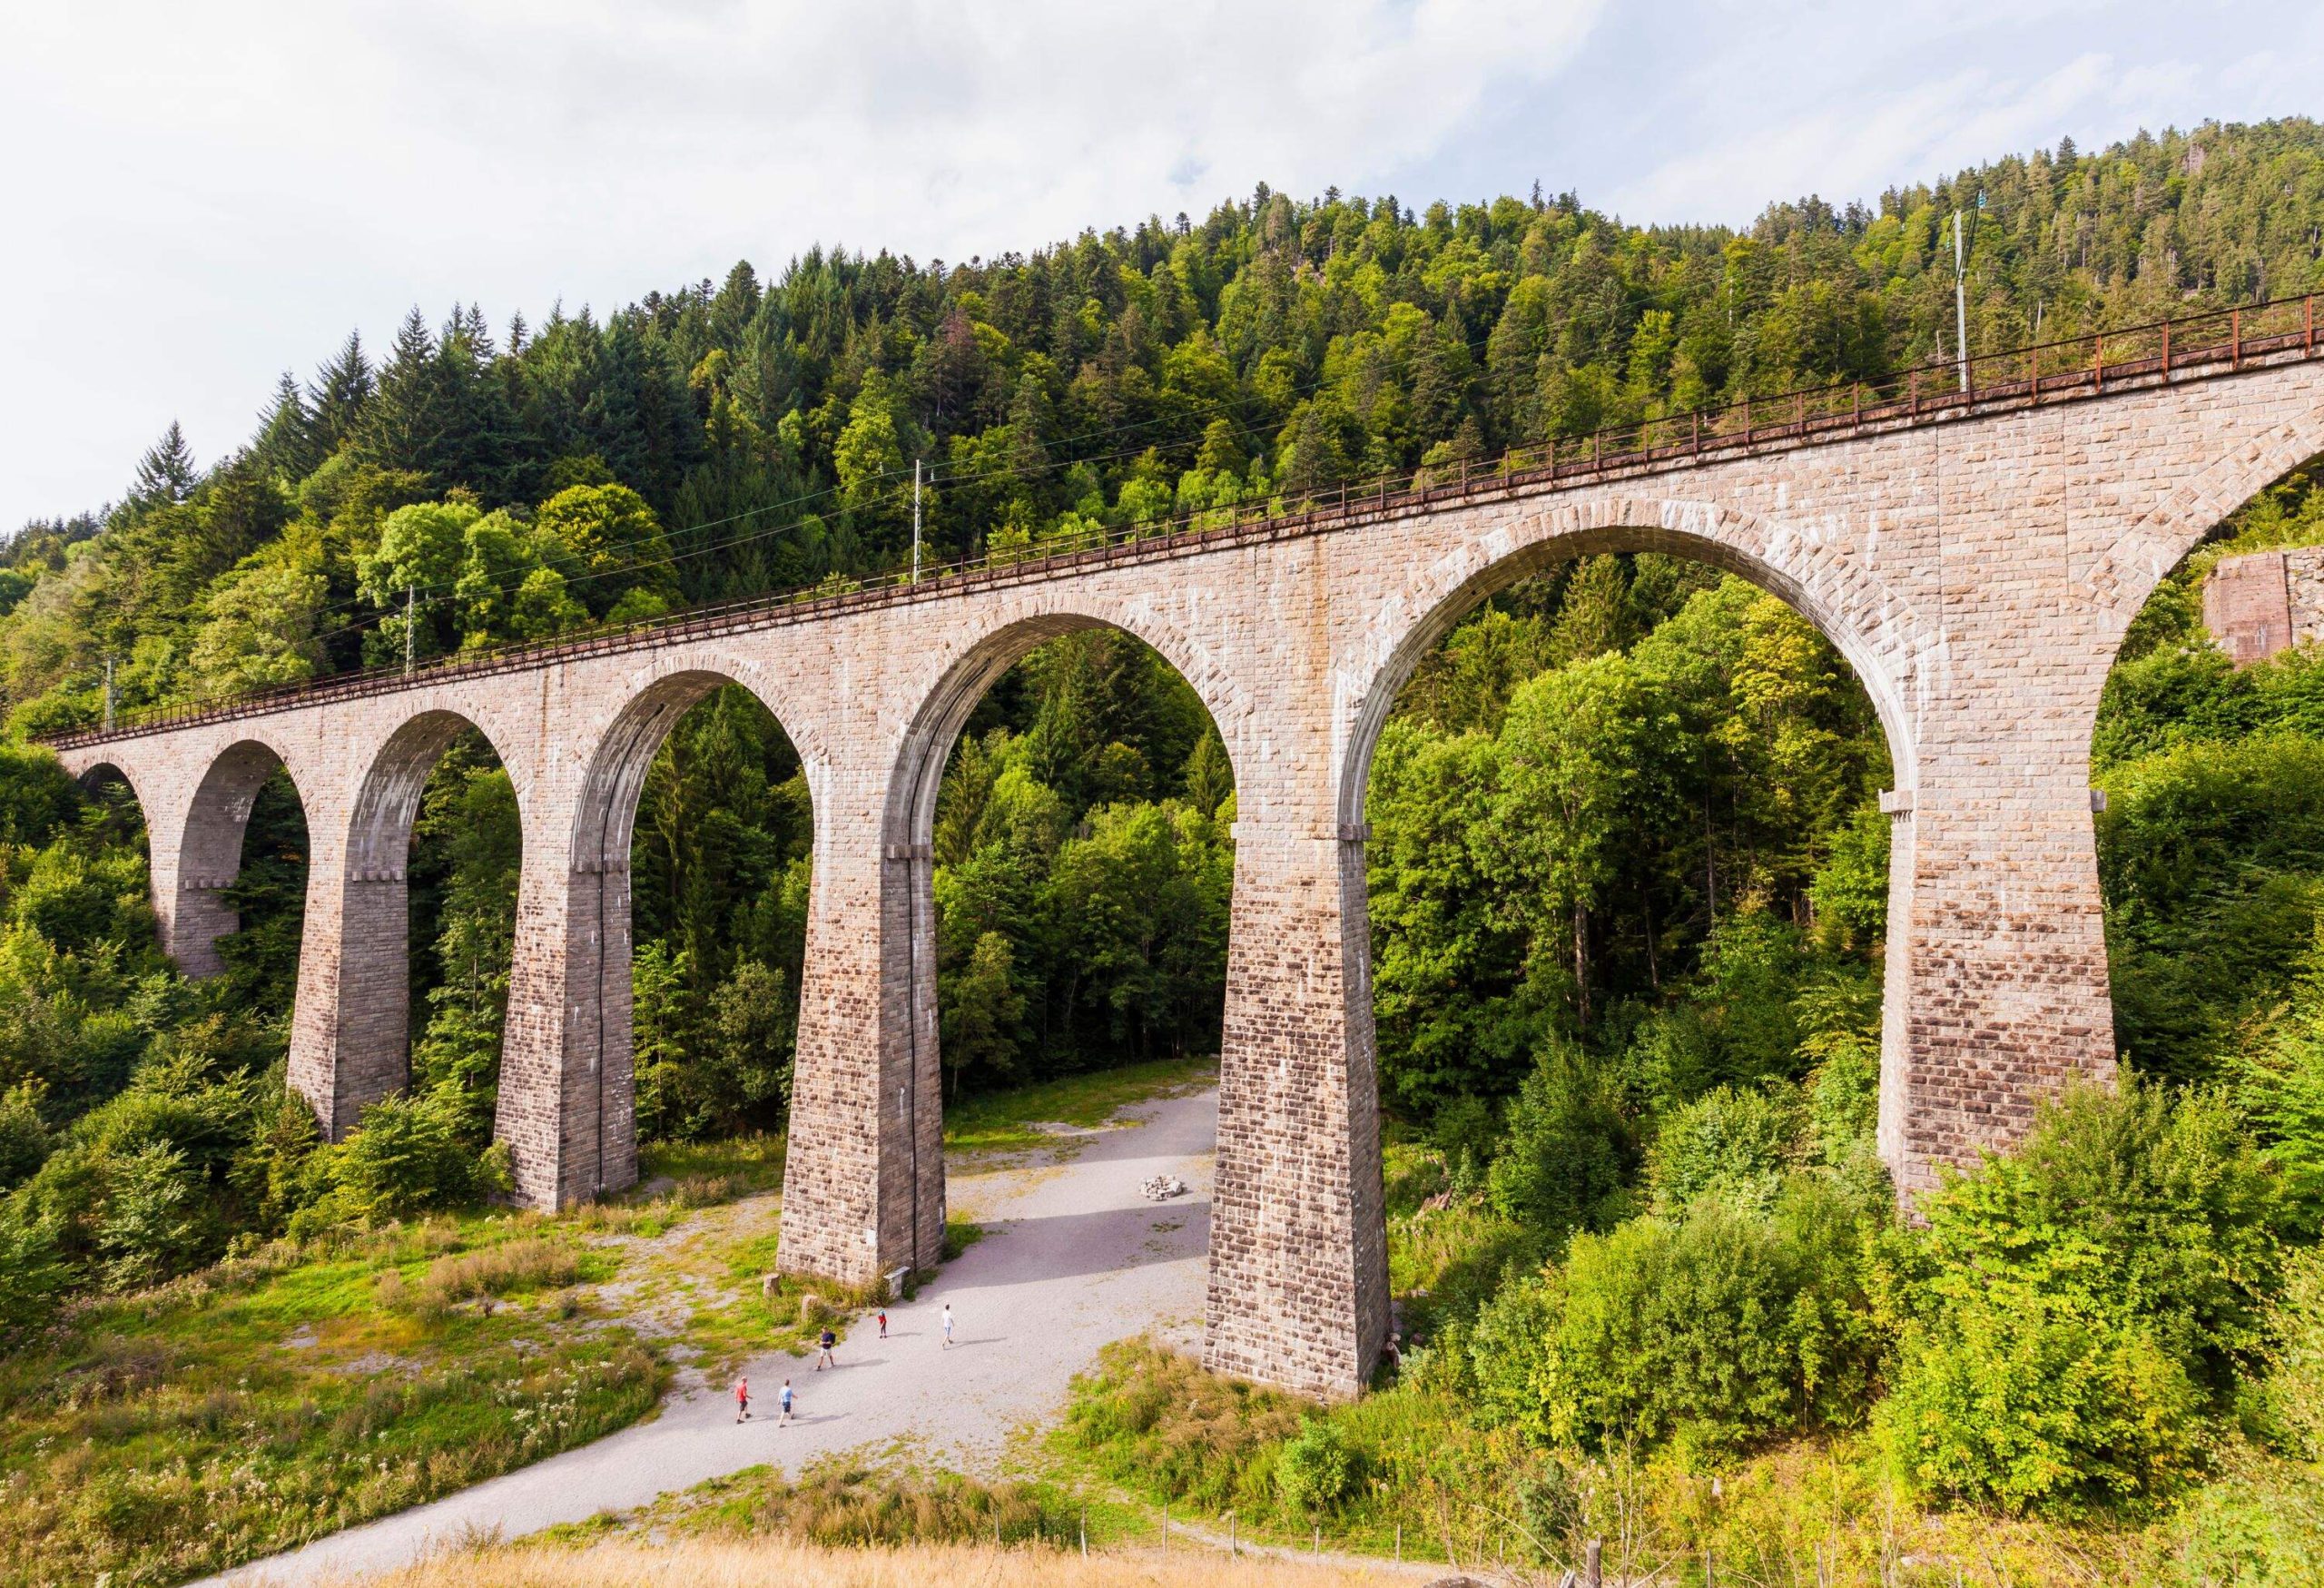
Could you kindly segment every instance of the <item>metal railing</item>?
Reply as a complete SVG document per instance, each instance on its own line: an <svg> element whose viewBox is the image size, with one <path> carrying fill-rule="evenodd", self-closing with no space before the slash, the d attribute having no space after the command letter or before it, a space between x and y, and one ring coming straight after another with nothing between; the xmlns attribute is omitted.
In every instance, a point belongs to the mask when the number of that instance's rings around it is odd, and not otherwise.
<svg viewBox="0 0 2324 1588"><path fill-rule="evenodd" d="M869 606L950 597L970 589L1068 577L1098 563L1179 556L1237 541L1322 533L1344 526L1451 509L1480 499L1531 494L1879 431L2119 393L2126 390L2214 378L2318 355L2318 295L2205 312L1909 369L1891 376L1799 389L1551 440L1541 445L1304 494L1293 503L1276 497L1054 538L923 568L921 577L825 581L816 587L690 607L638 624L595 628L557 640L463 651L417 665L375 667L217 700L116 712L115 725L41 736L59 750L192 725L409 689L777 624L812 620Z"/></svg>

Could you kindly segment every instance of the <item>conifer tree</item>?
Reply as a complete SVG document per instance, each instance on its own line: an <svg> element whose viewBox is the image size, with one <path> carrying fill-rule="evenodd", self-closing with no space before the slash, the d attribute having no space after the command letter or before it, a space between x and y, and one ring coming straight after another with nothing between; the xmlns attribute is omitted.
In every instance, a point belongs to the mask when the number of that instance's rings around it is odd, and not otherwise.
<svg viewBox="0 0 2324 1588"><path fill-rule="evenodd" d="M194 460L179 422L174 418L157 443L146 452L138 464L131 495L133 503L147 507L170 506L184 502L192 494L199 479Z"/></svg>
<svg viewBox="0 0 2324 1588"><path fill-rule="evenodd" d="M261 429L251 450L261 466L294 480L302 478L322 461L323 453L316 442L314 419L302 388L291 371L283 371L272 403L261 418Z"/></svg>
<svg viewBox="0 0 2324 1588"><path fill-rule="evenodd" d="M355 430L352 442L362 459L384 469L410 470L434 476L444 463L443 451L458 416L443 388L436 340L416 305L399 326L390 360L379 375L377 387Z"/></svg>
<svg viewBox="0 0 2324 1588"><path fill-rule="evenodd" d="M351 331L339 353L322 366L309 391L312 437L318 451L325 457L334 453L350 439L375 388L374 373L362 347L359 331Z"/></svg>

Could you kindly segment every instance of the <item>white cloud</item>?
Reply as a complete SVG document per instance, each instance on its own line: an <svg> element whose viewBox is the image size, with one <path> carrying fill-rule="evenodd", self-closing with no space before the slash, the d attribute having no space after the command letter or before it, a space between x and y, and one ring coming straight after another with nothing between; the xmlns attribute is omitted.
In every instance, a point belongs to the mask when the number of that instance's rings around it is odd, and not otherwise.
<svg viewBox="0 0 2324 1588"><path fill-rule="evenodd" d="M1081 230L1209 207L1264 180L1304 196L1329 184L1422 202L1519 188L1535 173L1639 219L1745 219L1777 194L1856 195L2069 132L2087 143L2145 119L2203 113L2206 94L2280 113L2319 53L2317 13L2285 0L2229 0L2235 17L2191 23L2167 0L1897 0L1773 8L1730 0L1607 8L1600 0L1203 0L1138 8L1072 0L902 0L836 5L778 0L310 0L78 1L0 7L0 285L11 305L0 344L0 527L116 494L139 450L175 415L207 459L241 441L281 368L310 369L356 323L378 342L412 302L438 318L456 299L537 316L554 300L606 306L750 259L768 270L818 241L953 259L1036 248Z"/></svg>

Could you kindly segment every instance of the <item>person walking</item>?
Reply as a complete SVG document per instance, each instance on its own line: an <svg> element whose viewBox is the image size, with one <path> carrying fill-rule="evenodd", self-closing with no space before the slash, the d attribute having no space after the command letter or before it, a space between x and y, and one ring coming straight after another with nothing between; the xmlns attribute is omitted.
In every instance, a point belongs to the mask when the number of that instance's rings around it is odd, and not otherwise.
<svg viewBox="0 0 2324 1588"><path fill-rule="evenodd" d="M949 1350L953 1346L954 1320L950 1302L944 1303L941 1315L942 1348Z"/></svg>
<svg viewBox="0 0 2324 1588"><path fill-rule="evenodd" d="M746 1376L739 1377L734 1387L737 1413L735 1420L737 1424L746 1421L749 1415L749 1386Z"/></svg>
<svg viewBox="0 0 2324 1588"><path fill-rule="evenodd" d="M821 1332L819 1338L820 1350L815 1370L820 1372L827 1366L835 1367L836 1364L832 1354L836 1342L835 1332L827 1325Z"/></svg>
<svg viewBox="0 0 2324 1588"><path fill-rule="evenodd" d="M793 1420L793 1390L790 1380L786 1378L783 1382L779 1396L780 1414L778 1426L786 1425Z"/></svg>
<svg viewBox="0 0 2324 1588"><path fill-rule="evenodd" d="M888 1316L883 1308L876 1313L879 1331L879 1337L883 1340L887 1337L888 1327Z"/></svg>

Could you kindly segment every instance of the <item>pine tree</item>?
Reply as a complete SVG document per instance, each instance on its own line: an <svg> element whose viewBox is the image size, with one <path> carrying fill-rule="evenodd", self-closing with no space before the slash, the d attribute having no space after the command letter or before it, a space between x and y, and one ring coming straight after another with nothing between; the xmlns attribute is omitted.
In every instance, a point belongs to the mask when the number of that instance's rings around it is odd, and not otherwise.
<svg viewBox="0 0 2324 1588"><path fill-rule="evenodd" d="M194 460L179 422L174 418L158 442L147 451L138 464L131 495L132 502L143 507L171 506L186 501L199 480Z"/></svg>
<svg viewBox="0 0 2324 1588"><path fill-rule="evenodd" d="M251 451L263 468L294 480L305 478L323 459L322 449L317 445L314 419L302 390L294 374L286 370L281 377L273 403L262 416L260 431Z"/></svg>
<svg viewBox="0 0 2324 1588"><path fill-rule="evenodd" d="M458 419L456 406L445 390L436 340L419 310L414 306L399 327L392 352L351 439L361 459L389 469L405 469L436 476L445 463L445 449Z"/></svg>
<svg viewBox="0 0 2324 1588"><path fill-rule="evenodd" d="M352 330L339 353L318 370L316 380L309 390L311 435L316 449L323 457L334 453L350 439L375 389L374 374L362 348L359 332Z"/></svg>

